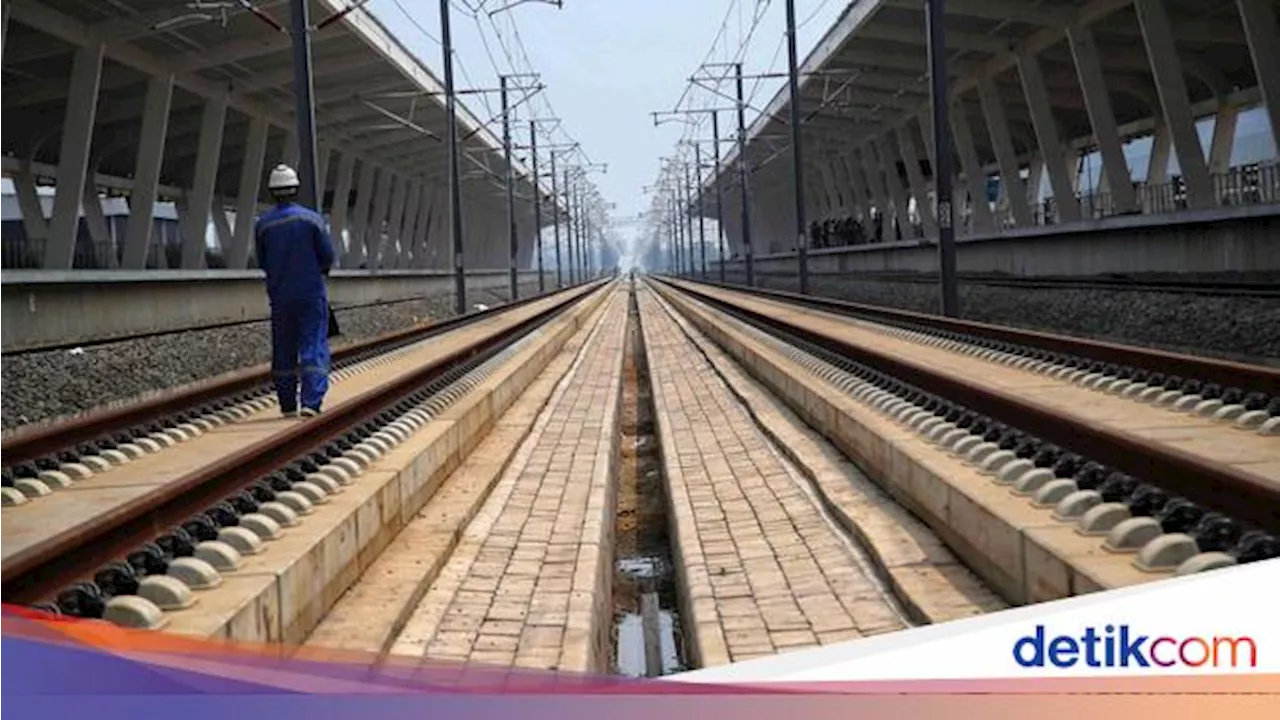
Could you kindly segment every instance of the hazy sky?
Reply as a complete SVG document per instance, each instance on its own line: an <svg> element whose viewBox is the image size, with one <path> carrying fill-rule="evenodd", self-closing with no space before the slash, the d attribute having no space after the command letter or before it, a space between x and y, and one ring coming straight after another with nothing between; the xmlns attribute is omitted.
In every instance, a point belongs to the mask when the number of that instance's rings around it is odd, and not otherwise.
<svg viewBox="0 0 1280 720"><path fill-rule="evenodd" d="M562 131L581 143L591 161L608 163L608 173L592 177L607 201L617 204L611 215L623 221L647 209L649 201L641 189L657 179L660 157L671 154L686 128L674 123L654 128L651 111L671 110L680 98L688 79L702 62L743 60L745 74L786 71L784 0L564 0L562 9L538 0L527 1L491 18L488 13L515 0L453 0L452 31L455 50L455 82L461 87L496 87L497 72L536 70L547 88L531 105L538 116L562 118ZM443 75L437 0L372 0L368 8L442 79ZM800 62L848 4L850 0L796 0ZM763 108L785 81L775 80L747 82L748 95L755 88L753 106ZM497 96L487 98L491 111L477 95L463 98L470 109L484 120L497 115ZM693 91L685 107L728 107L705 91ZM759 22L744 51L739 51L757 16ZM731 114L722 114L722 128L730 128ZM519 117L526 122L530 115L524 107ZM732 84L726 83L721 90L732 93ZM709 123L700 134L709 138ZM748 110L748 124L756 113Z"/></svg>

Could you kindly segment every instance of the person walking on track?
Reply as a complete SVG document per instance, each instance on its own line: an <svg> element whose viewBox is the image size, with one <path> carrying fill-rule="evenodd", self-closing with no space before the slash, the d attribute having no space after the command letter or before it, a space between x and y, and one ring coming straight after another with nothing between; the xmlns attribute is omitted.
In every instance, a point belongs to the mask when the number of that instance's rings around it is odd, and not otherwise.
<svg viewBox="0 0 1280 720"><path fill-rule="evenodd" d="M336 258L330 236L320 214L296 202L299 185L297 172L281 163L270 172L267 189L277 205L258 219L255 225L255 248L259 265L265 273L271 312L272 346L272 374L283 416L313 417L319 413L327 390L330 359L329 344L329 310L325 280Z"/></svg>

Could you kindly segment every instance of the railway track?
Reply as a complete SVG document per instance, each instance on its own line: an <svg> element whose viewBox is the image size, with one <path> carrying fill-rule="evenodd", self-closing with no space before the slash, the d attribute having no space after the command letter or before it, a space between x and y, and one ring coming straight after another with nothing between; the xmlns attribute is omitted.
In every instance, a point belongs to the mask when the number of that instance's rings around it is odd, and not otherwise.
<svg viewBox="0 0 1280 720"><path fill-rule="evenodd" d="M1121 276L1075 277L1044 276L1040 277L1026 277L973 273L958 273L957 280L965 284L1033 290L1102 290L1224 297L1259 298L1269 299L1280 298L1280 290L1274 282L1263 282L1211 279L1150 278ZM849 281L870 281L891 283L938 284L938 276L931 273L878 272L859 271L855 273L810 271L815 278L831 277ZM794 279L794 273L775 273L756 270L756 276L765 278L772 277L784 280Z"/></svg>
<svg viewBox="0 0 1280 720"><path fill-rule="evenodd" d="M770 346L789 360L785 374L813 376L826 391L869 405L892 425L876 432L895 436L906 429L956 464L1044 515L1033 520L1064 526L1093 546L1123 559L1132 581L1177 572L1190 572L1280 556L1280 418L1276 370L1029 332L775 292L749 292L663 279L657 286L685 312L698 313L705 332L717 323L736 322L743 336ZM949 522L944 508L929 507L929 492L900 491L900 498L932 515L941 533ZM813 398L804 400L779 377L772 388L823 424ZM854 458L876 464L866 443L850 449ZM738 345L738 361L761 362Z"/></svg>
<svg viewBox="0 0 1280 720"><path fill-rule="evenodd" d="M79 617L106 617L122 624L148 627L164 621L157 611L186 607L192 601L191 590L218 585L221 571L231 570L338 493L370 464L395 448L473 387L542 328L599 291L601 282L378 338L335 353L338 380L330 391L329 408L317 418L300 421L277 416L266 370L241 373L199 387L5 438L6 493L16 504L4 508L3 601Z"/></svg>

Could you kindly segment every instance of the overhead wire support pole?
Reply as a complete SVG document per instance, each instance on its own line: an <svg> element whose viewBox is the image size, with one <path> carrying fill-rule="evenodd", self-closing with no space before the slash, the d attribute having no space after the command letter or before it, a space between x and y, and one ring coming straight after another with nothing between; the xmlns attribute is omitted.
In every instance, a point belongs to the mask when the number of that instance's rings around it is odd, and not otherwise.
<svg viewBox="0 0 1280 720"><path fill-rule="evenodd" d="M574 248L574 230L575 218L573 196L570 174L570 170L567 166L564 170L564 187L566 207L566 253L568 262L567 273L570 287L576 283Z"/></svg>
<svg viewBox="0 0 1280 720"><path fill-rule="evenodd" d="M786 14L789 76L788 80L789 94L789 113L792 148L795 213L797 228L796 244L800 294L808 294L808 278L807 255L808 236L805 214L805 203L800 96L796 42L795 0L786 0Z"/></svg>
<svg viewBox="0 0 1280 720"><path fill-rule="evenodd" d="M693 192L692 181L690 177L691 169L687 161L684 165L684 190L683 205L686 224L686 234L689 251L688 258L688 276L693 277L695 270L693 239L693 227L694 223L693 210Z"/></svg>
<svg viewBox="0 0 1280 720"><path fill-rule="evenodd" d="M370 0L358 0L351 5L330 15L313 27L310 23L309 3L305 0L291 0L291 28L287 29L268 13L256 7L248 0L238 0L239 5L278 32L291 34L292 65L295 93L296 132L299 145L299 202L320 212L322 201L319 193L316 163L314 84L312 68L311 35L342 19L355 10L364 6Z"/></svg>
<svg viewBox="0 0 1280 720"><path fill-rule="evenodd" d="M745 255L746 278L748 287L754 287L754 276L752 238L749 205L748 172L746 149L745 105L742 63L735 63L736 83L738 139L738 161L740 181L742 219L742 232Z"/></svg>
<svg viewBox="0 0 1280 720"><path fill-rule="evenodd" d="M668 202L670 218L669 223L673 252L674 274L679 277L682 265L681 258L681 250L678 238L678 216L676 210L676 202L674 197L669 197Z"/></svg>
<svg viewBox="0 0 1280 720"><path fill-rule="evenodd" d="M956 280L956 257L954 227L954 214L951 182L953 165L948 110L948 73L945 37L945 0L926 0L926 16L934 149L934 174L937 203L937 221L939 229L939 262L941 309L943 316L954 317L959 316L959 298Z"/></svg>
<svg viewBox="0 0 1280 720"><path fill-rule="evenodd" d="M455 278L455 312L462 316L466 310L466 297L463 231L462 220L460 154L458 146L456 102L453 73L452 49L450 29L450 0L440 0L441 31L446 101L446 114L449 175L450 221Z"/></svg>
<svg viewBox="0 0 1280 720"><path fill-rule="evenodd" d="M696 204L698 221L698 231L701 259L701 278L705 283L707 279L707 263L705 229L705 221L703 209L702 166L700 143L694 142L695 156L695 182L697 189L697 200Z"/></svg>
<svg viewBox="0 0 1280 720"><path fill-rule="evenodd" d="M513 302L518 299L518 274L517 270L518 236L514 203L514 176L511 152L512 148L510 129L510 113L508 93L508 77L503 75L499 77L502 114L503 139L505 168L505 180L509 249L509 274L510 298Z"/></svg>
<svg viewBox="0 0 1280 720"><path fill-rule="evenodd" d="M719 267L719 280L721 284L725 284L726 278L724 232L723 200L721 186L719 179L720 158L719 112L712 112L713 153L713 181L715 185L715 189Z"/></svg>
<svg viewBox="0 0 1280 720"><path fill-rule="evenodd" d="M553 209L553 234L555 246L556 272L556 283L557 289L563 289L563 268L560 233L560 199L557 176L555 165L555 151L551 151L550 160L550 173L552 181ZM566 202L565 209L566 216L568 209Z"/></svg>
<svg viewBox="0 0 1280 720"><path fill-rule="evenodd" d="M291 0L292 41L295 111L299 157L300 203L319 212L321 200L318 196L316 172L315 109L313 98L313 78L311 62L311 33L308 0Z"/></svg>
<svg viewBox="0 0 1280 720"><path fill-rule="evenodd" d="M533 199L534 224L537 260L538 284L538 294L545 294L545 281L541 216L541 180L538 170L538 165L536 121L531 119L529 123L532 172L534 178L532 195Z"/></svg>

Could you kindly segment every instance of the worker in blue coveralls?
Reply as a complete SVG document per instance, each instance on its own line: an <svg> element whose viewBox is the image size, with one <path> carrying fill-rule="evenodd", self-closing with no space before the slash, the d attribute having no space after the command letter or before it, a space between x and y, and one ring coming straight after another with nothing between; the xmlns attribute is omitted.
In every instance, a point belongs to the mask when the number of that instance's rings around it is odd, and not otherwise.
<svg viewBox="0 0 1280 720"><path fill-rule="evenodd" d="M272 342L272 373L283 415L310 417L319 414L328 386L330 355L328 343L329 313L325 279L336 259L331 240L321 215L296 202L299 185L297 172L282 163L271 171L268 181L268 191L277 204L257 220L255 227L255 246L259 265L265 273L271 312ZM301 407L299 411L299 379Z"/></svg>

